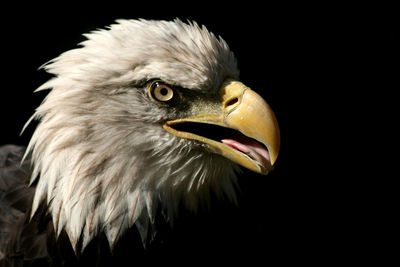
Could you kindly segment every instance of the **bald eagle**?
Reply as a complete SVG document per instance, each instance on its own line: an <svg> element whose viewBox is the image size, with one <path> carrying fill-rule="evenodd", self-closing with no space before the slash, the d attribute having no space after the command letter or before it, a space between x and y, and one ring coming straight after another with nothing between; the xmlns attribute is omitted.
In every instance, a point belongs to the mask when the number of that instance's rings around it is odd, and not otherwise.
<svg viewBox="0 0 400 267"><path fill-rule="evenodd" d="M24 263L45 258L48 264L51 247L47 241L50 234L57 241L62 240L68 243L78 257L98 235L104 235L111 251L129 229L137 229L144 244L149 240L158 212L167 221L173 221L181 202L187 210L196 211L201 203L209 201L211 191L235 201L235 178L240 166L264 175L270 171L278 156L280 143L279 128L273 112L267 103L256 93L239 81L239 72L236 60L225 41L194 22L139 20L119 20L105 30L98 30L85 35L86 39L78 48L65 52L42 67L54 77L36 90L51 90L27 124L34 120L40 121L26 149L14 146L6 146L1 149L0 198L0 261L6 264L15 262Z"/></svg>

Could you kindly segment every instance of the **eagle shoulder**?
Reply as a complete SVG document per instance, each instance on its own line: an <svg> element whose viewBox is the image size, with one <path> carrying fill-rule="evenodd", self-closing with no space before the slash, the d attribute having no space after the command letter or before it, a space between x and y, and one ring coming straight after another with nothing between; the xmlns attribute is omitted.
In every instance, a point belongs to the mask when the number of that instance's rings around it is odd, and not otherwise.
<svg viewBox="0 0 400 267"><path fill-rule="evenodd" d="M45 259L47 256L47 249L46 245L47 229L45 225L48 219L38 218L31 220L29 217L35 188L28 186L31 173L29 160L20 163L26 149L25 147L13 145L4 145L0 147L0 266L18 266L40 259Z"/></svg>

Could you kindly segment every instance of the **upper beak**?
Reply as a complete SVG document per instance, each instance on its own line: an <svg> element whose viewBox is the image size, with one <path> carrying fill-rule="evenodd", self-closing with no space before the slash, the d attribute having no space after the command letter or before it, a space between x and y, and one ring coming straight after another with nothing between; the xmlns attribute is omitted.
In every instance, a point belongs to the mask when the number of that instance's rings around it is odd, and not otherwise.
<svg viewBox="0 0 400 267"><path fill-rule="evenodd" d="M179 137L199 141L208 144L213 151L231 160L244 167L261 174L267 174L274 164L278 156L280 147L280 140L279 127L275 116L272 110L262 97L240 82L237 81L227 80L220 89L220 100L217 107L211 112L209 108L199 109L194 116L166 122L163 126L165 130ZM180 131L173 128L176 124L184 123L186 122L192 122L212 124L236 130L241 133L230 139L214 140L186 131Z"/></svg>

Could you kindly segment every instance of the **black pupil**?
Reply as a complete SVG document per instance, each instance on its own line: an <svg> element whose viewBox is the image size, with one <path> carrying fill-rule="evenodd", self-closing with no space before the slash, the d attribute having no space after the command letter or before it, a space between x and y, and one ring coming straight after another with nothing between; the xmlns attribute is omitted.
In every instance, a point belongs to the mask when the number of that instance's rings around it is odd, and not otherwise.
<svg viewBox="0 0 400 267"><path fill-rule="evenodd" d="M160 92L161 95L166 96L168 93L168 89L164 87L164 88L161 89Z"/></svg>

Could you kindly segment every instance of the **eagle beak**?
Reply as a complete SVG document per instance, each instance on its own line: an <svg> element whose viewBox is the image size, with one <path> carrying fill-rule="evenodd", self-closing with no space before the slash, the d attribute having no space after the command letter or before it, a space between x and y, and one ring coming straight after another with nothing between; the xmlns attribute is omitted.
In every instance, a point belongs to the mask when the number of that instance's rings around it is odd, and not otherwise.
<svg viewBox="0 0 400 267"><path fill-rule="evenodd" d="M202 108L197 107L195 115L190 117L166 122L163 126L165 130L181 138L199 141L206 144L213 152L221 155L244 167L261 174L267 174L272 168L277 159L280 147L280 140L279 127L275 116L272 110L262 97L240 82L231 80L227 80L220 89L220 98L217 105L212 109L206 105ZM189 122L220 126L227 128L232 129L230 136L222 137L218 140L208 138L206 134L199 134L187 129L178 126Z"/></svg>

